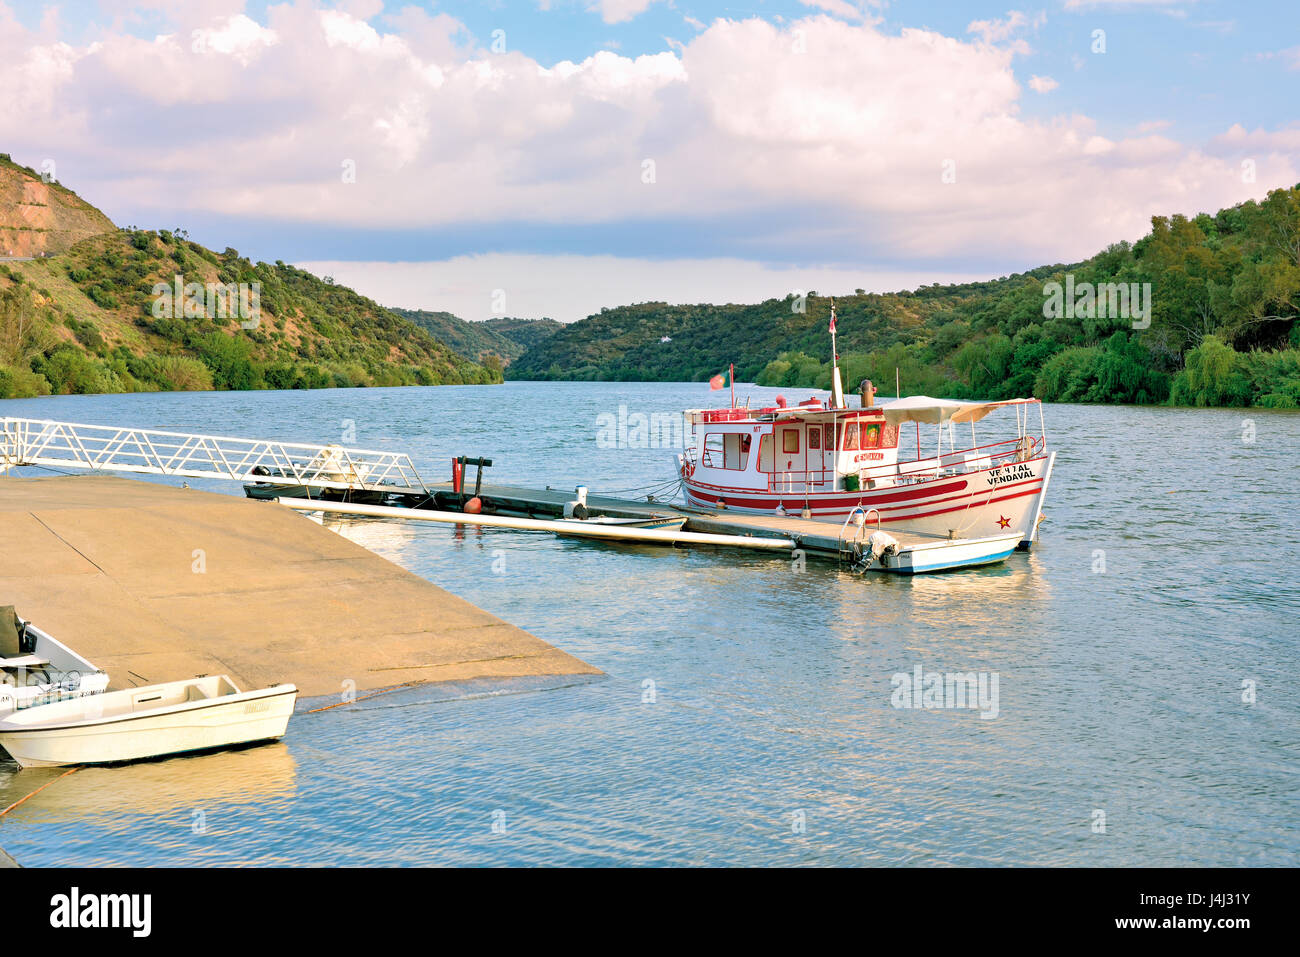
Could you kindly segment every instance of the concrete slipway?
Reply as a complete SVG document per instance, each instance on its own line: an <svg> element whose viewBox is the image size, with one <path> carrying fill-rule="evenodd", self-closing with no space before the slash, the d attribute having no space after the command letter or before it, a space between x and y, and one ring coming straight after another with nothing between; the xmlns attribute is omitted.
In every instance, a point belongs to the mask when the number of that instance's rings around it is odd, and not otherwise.
<svg viewBox="0 0 1300 957"><path fill-rule="evenodd" d="M203 673L228 673L241 687L260 687L280 680L296 683L304 696L338 695L349 678L358 692L414 682L548 675L601 674L598 670L293 512L265 503L195 490L96 475L43 478L0 477L0 600L109 672L112 689L175 680Z"/></svg>

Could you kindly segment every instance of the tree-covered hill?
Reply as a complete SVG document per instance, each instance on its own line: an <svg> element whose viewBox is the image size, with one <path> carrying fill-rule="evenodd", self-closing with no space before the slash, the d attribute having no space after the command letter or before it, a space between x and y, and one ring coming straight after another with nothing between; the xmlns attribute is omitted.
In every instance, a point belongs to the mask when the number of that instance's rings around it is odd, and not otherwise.
<svg viewBox="0 0 1300 957"><path fill-rule="evenodd" d="M470 322L447 312L394 308L394 312L419 326L466 358L500 368L508 365L530 348L562 328L562 324L552 319L522 319L501 317L482 321Z"/></svg>
<svg viewBox="0 0 1300 957"><path fill-rule="evenodd" d="M1032 394L1050 401L1127 402L1298 407L1300 393L1300 185L1208 215L1153 217L1151 233L1135 243L1116 243L1083 263L1043 267L989 282L925 287L909 292L836 296L838 343L847 388L868 377L890 392L897 369L905 393L998 398ZM772 300L754 305L682 306L648 303L606 310L571 325L523 355L509 369L510 378L702 380L735 363L737 377L770 385L827 388L830 382L829 298L813 294L799 313L796 299ZM1144 303L1151 307L1144 317L1135 308Z"/></svg>
<svg viewBox="0 0 1300 957"><path fill-rule="evenodd" d="M0 398L60 393L489 383L502 381L500 372L464 358L424 330L353 291L286 264L253 263L230 248L218 254L174 231L117 230L111 229L82 239L57 256L0 264ZM32 178L30 169L0 166L0 179ZM241 283L249 310L239 311Z"/></svg>
<svg viewBox="0 0 1300 957"><path fill-rule="evenodd" d="M754 381L771 360L782 353L829 358L830 342L828 332L830 299L812 291L804 301L791 296L750 305L671 305L651 302L608 309L565 327L514 362L508 374L511 379L577 379L673 381L706 379L735 363L737 378ZM1021 277L961 285L923 287L915 291L884 294L855 293L835 297L839 351L869 351L928 338L930 321L938 314L979 301L1019 281L1048 274L1054 267L1044 267Z"/></svg>

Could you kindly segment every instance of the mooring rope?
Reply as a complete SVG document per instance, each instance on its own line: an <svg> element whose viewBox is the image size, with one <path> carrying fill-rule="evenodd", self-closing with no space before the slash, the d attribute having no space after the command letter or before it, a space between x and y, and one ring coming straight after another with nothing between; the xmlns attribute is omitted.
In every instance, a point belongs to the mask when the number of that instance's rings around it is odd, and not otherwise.
<svg viewBox="0 0 1300 957"><path fill-rule="evenodd" d="M17 801L0 811L0 817L4 816L55 782L71 774L80 769L80 766L74 766Z"/></svg>

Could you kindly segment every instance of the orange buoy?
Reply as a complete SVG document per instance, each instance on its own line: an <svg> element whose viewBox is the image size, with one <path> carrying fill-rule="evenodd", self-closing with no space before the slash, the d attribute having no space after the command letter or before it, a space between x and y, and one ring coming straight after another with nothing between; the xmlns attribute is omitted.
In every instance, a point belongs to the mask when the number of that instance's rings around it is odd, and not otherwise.
<svg viewBox="0 0 1300 957"><path fill-rule="evenodd" d="M480 514L482 511L482 502L480 498L476 496L467 501L463 508L463 512L470 514Z"/></svg>

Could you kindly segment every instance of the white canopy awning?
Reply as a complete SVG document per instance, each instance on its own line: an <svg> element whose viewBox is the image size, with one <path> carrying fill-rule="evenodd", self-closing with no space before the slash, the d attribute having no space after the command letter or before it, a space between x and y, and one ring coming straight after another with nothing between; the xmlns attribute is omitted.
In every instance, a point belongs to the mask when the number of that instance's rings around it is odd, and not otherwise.
<svg viewBox="0 0 1300 957"><path fill-rule="evenodd" d="M978 421L1000 406L1036 402L1036 399L1017 399L987 402L938 399L926 396L910 396L881 404L886 421L895 426L905 422L936 424L950 422L973 422Z"/></svg>

